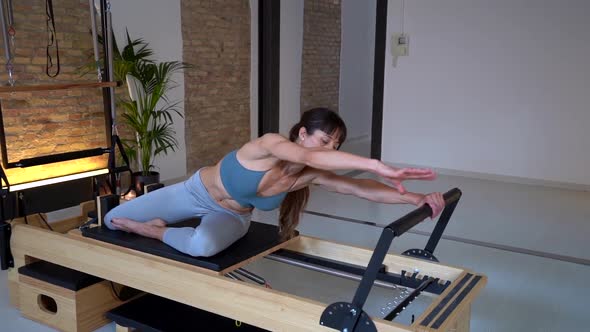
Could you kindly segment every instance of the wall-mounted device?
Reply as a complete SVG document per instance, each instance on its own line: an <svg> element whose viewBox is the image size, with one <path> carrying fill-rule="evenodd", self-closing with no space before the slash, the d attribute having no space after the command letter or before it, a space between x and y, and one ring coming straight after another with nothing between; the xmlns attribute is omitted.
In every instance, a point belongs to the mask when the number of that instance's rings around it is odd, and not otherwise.
<svg viewBox="0 0 590 332"><path fill-rule="evenodd" d="M393 62L393 66L396 67L397 63L397 58L401 56L409 56L409 35L406 33L394 33L392 37L392 50Z"/></svg>

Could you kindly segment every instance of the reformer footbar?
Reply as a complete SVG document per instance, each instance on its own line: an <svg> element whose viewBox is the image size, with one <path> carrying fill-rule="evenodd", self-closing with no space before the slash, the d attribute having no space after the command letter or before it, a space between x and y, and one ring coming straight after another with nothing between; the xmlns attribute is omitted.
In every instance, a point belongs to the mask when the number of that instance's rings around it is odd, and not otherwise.
<svg viewBox="0 0 590 332"><path fill-rule="evenodd" d="M319 324L345 332L360 331L365 332L372 332L377 330L370 317L363 309L366 300L380 270L384 259L394 238L400 236L413 227L428 217L432 215L432 209L427 205L423 205L422 207L411 212L385 227L381 235L362 279L351 303L345 302L337 302L330 305L323 312ZM461 196L461 191L456 188L447 192L443 195L445 202L445 209L441 215L437 224L442 222L439 237L446 226L458 201ZM420 290L417 289L405 301L399 304L392 312L394 316L396 315L419 294ZM435 281L427 276L425 282L418 287L424 289L430 284ZM432 252L438 240L433 243Z"/></svg>
<svg viewBox="0 0 590 332"><path fill-rule="evenodd" d="M438 243L439 242L446 227L457 205L461 195L461 192L457 189L453 189L457 191L456 195L458 195L457 200L451 200L442 212L434 229L424 249L410 249L403 252L402 255L404 255L439 262L439 260L434 256L434 252Z"/></svg>

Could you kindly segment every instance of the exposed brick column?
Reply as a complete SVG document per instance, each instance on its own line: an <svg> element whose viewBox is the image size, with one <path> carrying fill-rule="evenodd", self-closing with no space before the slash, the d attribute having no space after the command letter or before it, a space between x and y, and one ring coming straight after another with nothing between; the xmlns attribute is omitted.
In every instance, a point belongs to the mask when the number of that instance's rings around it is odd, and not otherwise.
<svg viewBox="0 0 590 332"><path fill-rule="evenodd" d="M181 0L181 7L183 43L183 59L195 67L185 71L185 132L187 155L187 171L191 173L203 166L215 164L224 154L248 141L250 136L250 5L248 0L217 1L209 1Z"/></svg>
<svg viewBox="0 0 590 332"><path fill-rule="evenodd" d="M341 44L341 0L305 0L304 7L304 20L301 86L301 111L316 107L328 107L338 112L339 95L340 52Z"/></svg>

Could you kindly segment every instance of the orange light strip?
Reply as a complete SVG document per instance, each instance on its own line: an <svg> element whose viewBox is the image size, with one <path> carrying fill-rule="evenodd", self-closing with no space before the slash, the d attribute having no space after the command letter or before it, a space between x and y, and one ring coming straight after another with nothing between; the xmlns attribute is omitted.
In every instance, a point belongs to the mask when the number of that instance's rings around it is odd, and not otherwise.
<svg viewBox="0 0 590 332"><path fill-rule="evenodd" d="M74 174L36 181L14 185L15 186L10 186L10 191L18 191L47 185L69 181L78 179L100 175L108 173L108 169L101 169L97 170ZM6 189L7 187L3 185L2 189Z"/></svg>

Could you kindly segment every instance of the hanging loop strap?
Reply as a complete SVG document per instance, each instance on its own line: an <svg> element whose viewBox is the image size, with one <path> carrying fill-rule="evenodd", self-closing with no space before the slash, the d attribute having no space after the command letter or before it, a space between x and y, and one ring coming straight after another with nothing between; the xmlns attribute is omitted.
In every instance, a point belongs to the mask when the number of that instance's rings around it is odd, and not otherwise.
<svg viewBox="0 0 590 332"><path fill-rule="evenodd" d="M53 5L52 0L46 0L46 9L47 21L46 23L48 35L48 41L46 49L47 62L46 67L46 75L53 78L57 77L60 71L60 61L58 40L57 39L55 25L55 19L53 9ZM56 69L54 73L50 73L50 69L54 67L53 59L51 53L50 48L54 46L55 48L56 62Z"/></svg>
<svg viewBox="0 0 590 332"><path fill-rule="evenodd" d="M0 0L0 22L3 40L3 43L6 61L6 69L8 73L8 82L12 87L14 84L11 47L9 40L9 33L7 27L5 8L3 0Z"/></svg>
<svg viewBox="0 0 590 332"><path fill-rule="evenodd" d="M96 10L94 4L94 0L89 0L90 11L91 21L91 28L93 43L94 57L95 61L95 65L97 69L97 73L98 81L102 83L102 77L100 61L99 53L98 48L98 39L96 21Z"/></svg>

